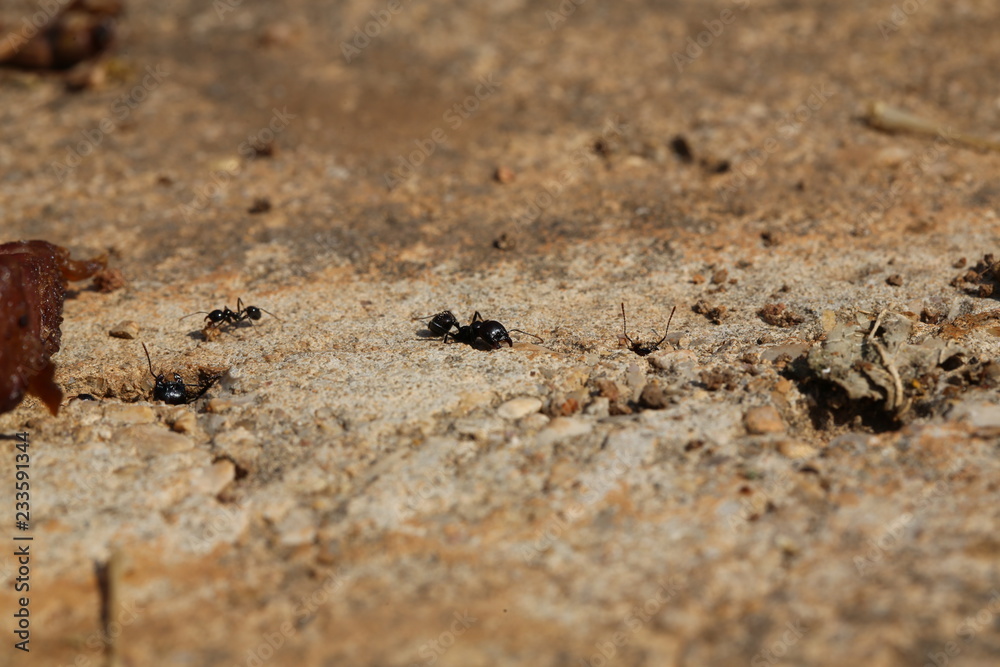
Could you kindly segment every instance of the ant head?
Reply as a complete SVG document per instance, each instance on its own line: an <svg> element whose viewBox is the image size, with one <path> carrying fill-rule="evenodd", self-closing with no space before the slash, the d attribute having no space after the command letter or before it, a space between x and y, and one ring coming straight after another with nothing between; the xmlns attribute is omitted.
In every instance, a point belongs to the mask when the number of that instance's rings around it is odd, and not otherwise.
<svg viewBox="0 0 1000 667"><path fill-rule="evenodd" d="M247 306L245 309L246 315L252 320L260 320L262 316L261 309L255 306Z"/></svg>
<svg viewBox="0 0 1000 667"><path fill-rule="evenodd" d="M475 333L476 338L483 341L492 349L499 349L503 343L507 343L509 347L513 347L513 343L506 329L499 321L482 321L472 326Z"/></svg>

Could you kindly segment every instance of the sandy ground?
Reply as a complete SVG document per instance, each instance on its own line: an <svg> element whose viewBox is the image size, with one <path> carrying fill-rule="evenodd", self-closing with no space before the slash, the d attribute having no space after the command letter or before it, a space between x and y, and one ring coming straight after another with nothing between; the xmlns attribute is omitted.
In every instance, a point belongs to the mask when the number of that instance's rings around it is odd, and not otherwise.
<svg viewBox="0 0 1000 667"><path fill-rule="evenodd" d="M43 237L86 257L107 251L130 284L108 295L77 283L67 303L57 379L73 400L53 419L34 398L0 418L2 478L14 480L16 431L31 437L30 655L14 650L13 483L0 484L9 542L0 552L1 664L88 665L164 665L946 665L994 665L1000 655L1000 421L996 271L982 256L998 250L997 155L954 138L883 132L863 122L871 100L908 110L960 132L997 137L1000 8L993 3L623 2L215 2L178 1L130 7L97 87L71 94L61 75L0 69L0 241ZM543 338L514 333L515 346L489 352L432 338L414 318L449 309L466 325L475 312ZM148 344L155 372L219 380L188 406L158 404L140 342ZM270 311L258 321L203 339L199 312L236 305L237 298ZM655 343L676 305L669 333L654 353L641 357L622 344L621 303L626 303L631 339ZM0 12L5 31L35 4ZM103 575L113 554L122 568L109 592ZM136 338L109 336L124 321Z"/></svg>

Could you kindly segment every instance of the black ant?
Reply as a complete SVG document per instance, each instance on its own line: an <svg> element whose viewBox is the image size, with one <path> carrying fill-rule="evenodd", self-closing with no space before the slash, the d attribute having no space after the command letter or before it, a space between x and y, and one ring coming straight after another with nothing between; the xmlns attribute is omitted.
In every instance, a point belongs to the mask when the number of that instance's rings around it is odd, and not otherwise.
<svg viewBox="0 0 1000 667"><path fill-rule="evenodd" d="M206 314L206 327L218 328L224 325L234 326L245 320L250 320L251 326L254 321L259 321L262 317L262 313L266 313L280 321L280 319L271 312L259 307L251 305L244 307L242 299L238 298L236 312L226 306L222 309L216 309L210 312L206 311L197 311L181 318L182 320L195 314Z"/></svg>
<svg viewBox="0 0 1000 667"><path fill-rule="evenodd" d="M205 386L185 384L182 377L178 373L173 373L174 381L167 381L164 374L156 375L152 369L150 355L144 343L141 343L146 355L150 373L154 380L153 399L172 405L181 405L190 403L204 395L210 387L211 383ZM200 391L191 398L188 394L187 387L199 387Z"/></svg>
<svg viewBox="0 0 1000 667"><path fill-rule="evenodd" d="M647 356L652 353L659 350L659 346L666 340L667 333L675 311L677 306L674 306L668 319L665 332L662 338L658 341L654 343L644 343L632 340L627 333L627 327L624 302L621 306L623 324L623 334L630 350L639 356Z"/></svg>
<svg viewBox="0 0 1000 667"><path fill-rule="evenodd" d="M508 333L517 332L530 336L542 342L541 338L528 332L518 329L507 330L500 322L492 320L484 320L480 313L476 311L469 325L460 325L457 319L451 311L443 311L433 316L427 324L428 329L435 337L443 337L443 343L454 341L476 347L480 344L485 345L489 349L499 349L503 343L507 343L509 347L513 347L513 342ZM424 320L428 317L419 317L413 319Z"/></svg>

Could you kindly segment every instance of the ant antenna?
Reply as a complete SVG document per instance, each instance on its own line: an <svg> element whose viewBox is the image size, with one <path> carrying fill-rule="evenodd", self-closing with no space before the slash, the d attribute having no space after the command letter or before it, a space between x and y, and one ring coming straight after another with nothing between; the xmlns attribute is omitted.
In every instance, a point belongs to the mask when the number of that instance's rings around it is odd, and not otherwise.
<svg viewBox="0 0 1000 667"><path fill-rule="evenodd" d="M146 346L144 342L141 343L146 355L150 373L154 380L158 378L157 377L152 368L150 355Z"/></svg>
<svg viewBox="0 0 1000 667"><path fill-rule="evenodd" d="M631 344L634 342L632 340L627 333L627 326L625 310L624 301L621 304L621 309L623 321L623 333L627 341Z"/></svg>
<svg viewBox="0 0 1000 667"><path fill-rule="evenodd" d="M273 313L265 309L258 306L251 306L247 308L255 308L260 311L268 314L277 321L282 322L283 320L279 317Z"/></svg>
<svg viewBox="0 0 1000 667"><path fill-rule="evenodd" d="M665 332L663 336L656 344L657 346L664 342L667 336L672 319L676 310L676 306L675 304L667 321ZM655 329L654 334L655 336Z"/></svg>
<svg viewBox="0 0 1000 667"><path fill-rule="evenodd" d="M528 335L537 339L540 343L544 342L542 338L534 334L518 329L509 329L508 333L516 332Z"/></svg>

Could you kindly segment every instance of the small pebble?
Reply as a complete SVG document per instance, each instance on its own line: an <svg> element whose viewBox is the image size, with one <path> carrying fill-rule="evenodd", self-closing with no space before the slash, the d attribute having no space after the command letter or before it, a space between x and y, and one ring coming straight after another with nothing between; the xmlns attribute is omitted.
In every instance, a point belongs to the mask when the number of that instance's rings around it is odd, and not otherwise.
<svg viewBox="0 0 1000 667"><path fill-rule="evenodd" d="M193 433L197 428L197 420L193 412L186 410L178 410L179 413L171 424L171 429L176 432L181 433Z"/></svg>
<svg viewBox="0 0 1000 667"><path fill-rule="evenodd" d="M648 357L653 366L658 370L678 372L680 366L692 366L697 363L697 355L693 352L689 350L674 350L668 349L655 352Z"/></svg>
<svg viewBox="0 0 1000 667"><path fill-rule="evenodd" d="M813 447L804 443L792 440L784 440L778 444L777 449L784 456L788 458L796 459L811 458L819 452Z"/></svg>
<svg viewBox="0 0 1000 667"><path fill-rule="evenodd" d="M142 405L112 404L106 406L104 414L106 420L127 424L148 424L155 421L155 414L151 407Z"/></svg>
<svg viewBox="0 0 1000 667"><path fill-rule="evenodd" d="M785 432L785 425L777 409L772 406L761 406L748 410L744 416L744 423L749 434L757 435Z"/></svg>
<svg viewBox="0 0 1000 667"><path fill-rule="evenodd" d="M668 407L671 403L670 393L658 382L654 381L646 385L640 396L639 402L643 407L656 410Z"/></svg>
<svg viewBox="0 0 1000 667"><path fill-rule="evenodd" d="M550 424L550 418L543 414L537 412L526 417L521 423L523 428L529 430L539 430Z"/></svg>
<svg viewBox="0 0 1000 667"><path fill-rule="evenodd" d="M544 446L552 444L570 437L587 434L592 430L592 423L579 418L567 417L556 417L537 435L537 441L539 445Z"/></svg>
<svg viewBox="0 0 1000 667"><path fill-rule="evenodd" d="M140 453L147 456L155 456L187 451L194 448L194 442L188 437L167 430L159 426L149 424L132 426L120 430L115 436L115 441L125 444L133 444Z"/></svg>
<svg viewBox="0 0 1000 667"><path fill-rule="evenodd" d="M635 363L630 363L626 371L626 382L633 392L632 400L638 400L646 383L646 372Z"/></svg>
<svg viewBox="0 0 1000 667"><path fill-rule="evenodd" d="M512 420L516 420L539 411L542 406L542 401L535 397L520 397L509 400L498 407L497 414L504 419Z"/></svg>
<svg viewBox="0 0 1000 667"><path fill-rule="evenodd" d="M306 508L298 507L289 512L279 524L275 526L278 533L279 542L285 546L295 546L312 542L315 538L317 522L313 512Z"/></svg>
<svg viewBox="0 0 1000 667"><path fill-rule="evenodd" d="M129 320L123 320L110 329L109 334L110 336L118 338L132 340L137 338L140 332L140 327L135 321Z"/></svg>
<svg viewBox="0 0 1000 667"><path fill-rule="evenodd" d="M220 459L211 465L203 468L193 473L190 480L192 492L211 496L215 496L222 492L235 478L236 468L232 461L225 459Z"/></svg>
<svg viewBox="0 0 1000 667"><path fill-rule="evenodd" d="M496 170L494 176L495 180L502 184L512 183L515 180L516 176L515 172L507 166L499 166Z"/></svg>

